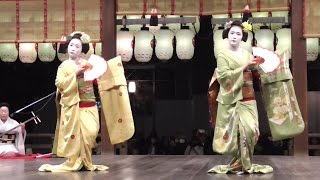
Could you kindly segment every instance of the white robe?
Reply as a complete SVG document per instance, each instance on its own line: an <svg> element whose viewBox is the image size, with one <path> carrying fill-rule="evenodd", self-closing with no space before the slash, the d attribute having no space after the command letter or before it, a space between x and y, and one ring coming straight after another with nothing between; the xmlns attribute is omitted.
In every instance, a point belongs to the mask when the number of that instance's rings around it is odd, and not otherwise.
<svg viewBox="0 0 320 180"><path fill-rule="evenodd" d="M14 145L12 142L11 144L7 143L0 143L0 157L7 156L21 155L25 155L25 148L24 143L25 139L25 135L23 136L22 132L21 127L18 127L7 134L14 134L16 135ZM16 121L10 118L9 117L5 123L1 120L0 121L0 134L3 133L16 126L20 124Z"/></svg>

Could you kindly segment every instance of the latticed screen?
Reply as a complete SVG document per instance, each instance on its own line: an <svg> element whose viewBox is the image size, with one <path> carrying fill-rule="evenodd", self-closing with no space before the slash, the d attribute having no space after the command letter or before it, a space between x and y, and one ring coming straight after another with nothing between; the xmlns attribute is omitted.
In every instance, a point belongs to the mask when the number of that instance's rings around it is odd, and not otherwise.
<svg viewBox="0 0 320 180"><path fill-rule="evenodd" d="M40 0L8 0L4 1L0 1L0 23L2 28L0 30L0 42L29 41L29 42L54 41L58 41L62 35L69 34L75 30L78 31L83 31L89 34L92 39L100 40L101 18L101 7L102 0Z"/></svg>
<svg viewBox="0 0 320 180"><path fill-rule="evenodd" d="M320 37L320 25L319 21L320 17L320 13L319 9L320 5L320 1L318 0L304 0L304 32L303 32L305 37Z"/></svg>

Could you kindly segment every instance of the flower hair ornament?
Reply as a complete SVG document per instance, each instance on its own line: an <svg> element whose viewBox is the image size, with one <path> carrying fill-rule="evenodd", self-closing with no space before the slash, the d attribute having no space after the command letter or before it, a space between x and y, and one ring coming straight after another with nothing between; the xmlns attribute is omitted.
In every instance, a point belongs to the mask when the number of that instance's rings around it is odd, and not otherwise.
<svg viewBox="0 0 320 180"><path fill-rule="evenodd" d="M89 43L91 39L89 35L84 32L76 31L70 34L71 37L75 35L76 34L81 34L81 35L80 39L83 44L88 44Z"/></svg>
<svg viewBox="0 0 320 180"><path fill-rule="evenodd" d="M247 32L252 31L252 25L248 23L250 22L246 21L241 24L243 28L243 31L249 33Z"/></svg>

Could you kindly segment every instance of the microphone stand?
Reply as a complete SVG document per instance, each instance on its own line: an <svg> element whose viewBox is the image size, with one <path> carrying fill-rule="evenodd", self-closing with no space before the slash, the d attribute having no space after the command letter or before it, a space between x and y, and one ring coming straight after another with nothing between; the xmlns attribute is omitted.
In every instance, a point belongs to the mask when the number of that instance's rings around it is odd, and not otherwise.
<svg viewBox="0 0 320 180"><path fill-rule="evenodd" d="M49 98L47 97L51 96L57 92L55 91L46 96L28 105L18 110L13 113L10 114L10 118L11 117L16 114L29 107L43 100L44 99Z"/></svg>

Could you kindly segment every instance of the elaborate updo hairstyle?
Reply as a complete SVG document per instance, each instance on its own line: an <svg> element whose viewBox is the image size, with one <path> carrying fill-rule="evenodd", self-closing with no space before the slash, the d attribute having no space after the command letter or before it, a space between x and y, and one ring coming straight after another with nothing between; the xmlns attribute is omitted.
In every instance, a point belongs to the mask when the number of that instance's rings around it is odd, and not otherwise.
<svg viewBox="0 0 320 180"><path fill-rule="evenodd" d="M72 39L79 39L81 41L82 45L82 50L81 52L86 54L89 50L90 46L89 45L90 40L90 36L83 32L74 32L69 36L67 36L65 40L61 42L60 41L60 46L58 52L61 53L67 53L67 49L69 44Z"/></svg>
<svg viewBox="0 0 320 180"><path fill-rule="evenodd" d="M246 42L248 38L248 33L243 31L244 26L243 28L242 23L243 22L236 20L232 22L228 25L230 26L228 27L223 30L222 37L224 39L228 38L229 30L230 32L231 27L236 26L240 27L242 30L243 35L242 40L242 41Z"/></svg>

